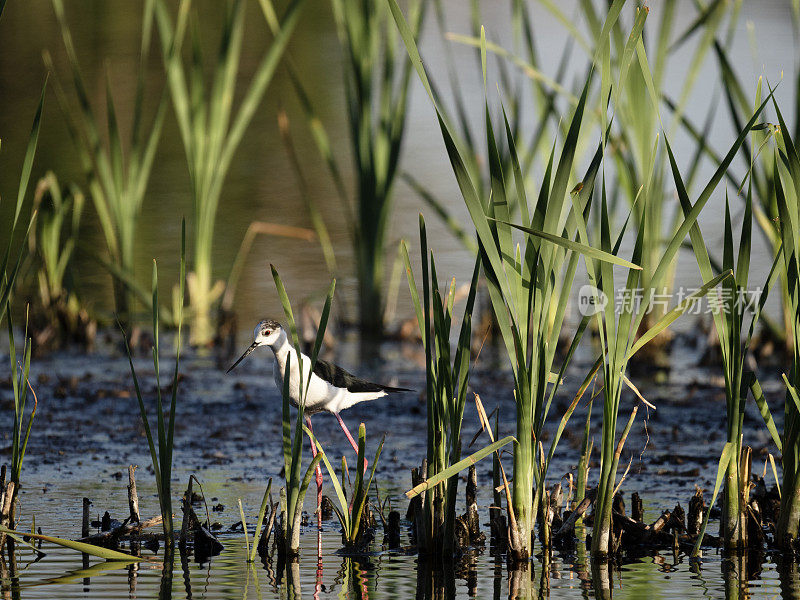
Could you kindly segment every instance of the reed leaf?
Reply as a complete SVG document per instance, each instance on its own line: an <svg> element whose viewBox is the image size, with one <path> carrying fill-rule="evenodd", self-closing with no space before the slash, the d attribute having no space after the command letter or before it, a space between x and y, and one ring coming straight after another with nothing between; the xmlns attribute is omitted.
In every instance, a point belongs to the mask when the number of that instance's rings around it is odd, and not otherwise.
<svg viewBox="0 0 800 600"><path fill-rule="evenodd" d="M286 512L287 520L283 525L287 554L296 555L299 551L299 539L303 502L311 477L324 455L320 452L312 460L302 476L302 438L305 427L303 423L305 416L305 403L311 379L327 326L336 282L334 278L331 283L322 312L307 375L304 378L304 362L298 359L299 381L299 405L293 433L291 424L290 411L291 396L289 387L291 368L291 352L287 357L283 378L282 400L282 443L286 484L287 508ZM282 280L274 265L270 265L277 292L282 305L297 358L302 355L291 303Z"/></svg>
<svg viewBox="0 0 800 600"><path fill-rule="evenodd" d="M152 432L150 421L134 365L132 353L122 324L118 321L119 327L123 335L135 392L139 407L141 420L145 430L155 477L166 547L174 546L172 503L171 489L174 436L177 408L177 397L180 367L180 356L182 341L182 309L184 302L184 292L186 246L185 221L182 221L181 234L181 259L178 301L177 328L175 340L176 353L169 405L169 418L165 420L165 413L160 380L159 311L157 262L153 260L152 285L153 328L153 360L156 383L156 413L157 429L155 438Z"/></svg>
<svg viewBox="0 0 800 600"><path fill-rule="evenodd" d="M406 269L409 288L426 357L427 480L438 482L430 494L426 495L423 513L425 527L418 523L418 532L425 531L420 547L448 559L458 550L454 546L454 533L458 482L457 471L447 470L461 459L461 432L470 372L470 353L472 334L472 313L474 309L481 263L481 257L477 256L458 335L455 352L451 352L451 333L453 328L456 285L453 279L444 300L439 287L434 254L428 247L425 219L420 214L419 223L423 285L421 298L410 260L407 245L403 242L400 249ZM443 471L449 475L440 478Z"/></svg>
<svg viewBox="0 0 800 600"><path fill-rule="evenodd" d="M11 535L22 536L51 543L56 545L110 561L139 562L145 560L144 558L87 543L56 537L28 532L23 532L15 531L4 526L0 525L0 532Z"/></svg>
<svg viewBox="0 0 800 600"><path fill-rule="evenodd" d="M730 462L735 455L736 449L735 444L731 442L727 442L724 446L721 454L718 467L710 506L714 506L716 501ZM692 552L693 557L699 556L700 549L707 527L711 510L706 511L700 531L694 545Z"/></svg>
<svg viewBox="0 0 800 600"><path fill-rule="evenodd" d="M769 433L777 447L779 452L782 452L782 441L776 425L773 419L759 382L753 375L749 383L750 390Z"/></svg>
<svg viewBox="0 0 800 600"><path fill-rule="evenodd" d="M8 242L0 260L0 323L7 312L10 299L23 257L23 247L20 246L16 260L11 259L19 219L27 192L33 162L36 152L41 124L47 80L45 80L34 117L22 165L14 210L14 217L8 234ZM35 212L28 221L24 237L28 238L33 225Z"/></svg>
<svg viewBox="0 0 800 600"><path fill-rule="evenodd" d="M717 286L728 278L733 277L733 270L727 270L703 285L692 293L687 295L676 307L671 310L655 324L638 338L631 347L626 358L630 359L640 349L666 329L688 310L692 307L694 302L706 295L709 291Z"/></svg>
<svg viewBox="0 0 800 600"><path fill-rule="evenodd" d="M91 101L67 20L62 0L52 0L69 63L72 87L69 94L56 76L54 90L87 181L88 194L92 201L105 239L110 261L116 268L112 271L116 315L125 325L129 324L136 307L134 261L138 222L160 138L167 107L167 96L165 92L156 95L159 99L150 123L145 123L142 117L147 94L145 88L145 74L151 43L155 0L146 0L143 4L143 21L131 126L129 139L123 141L116 115L116 105L112 96L110 75L106 72L106 121L104 125ZM49 71L56 72L50 54L45 53L45 62ZM114 273L124 273L124 280Z"/></svg>
<svg viewBox="0 0 800 600"><path fill-rule="evenodd" d="M406 497L410 499L435 486L470 466L475 464L483 458L496 451L500 448L512 442L518 441L512 436L506 436L468 456L455 464L451 465L405 493Z"/></svg>
<svg viewBox="0 0 800 600"><path fill-rule="evenodd" d="M194 49L187 67L181 52L187 31L197 18L191 7L191 0L181 0L174 25L164 0L154 0L156 22L162 42L162 56L171 97L187 159L193 198L194 255L188 281L192 319L191 342L195 345L207 345L212 339L211 309L224 292L224 284L213 281L213 243L215 223L224 183L235 153L265 93L299 19L305 0L292 0L287 6L278 29L269 48L262 57L239 105L234 109L232 100L240 61L245 22L245 0L230 0L225 3L225 16L217 62L211 70L213 75L210 86L204 86L202 74L206 68L197 47L199 41L195 36L193 40Z"/></svg>
<svg viewBox="0 0 800 600"><path fill-rule="evenodd" d="M585 245L565 237L548 233L543 231L539 231L522 225L500 221L503 223L510 226L568 249L577 252L590 258L604 261L631 269L641 270L643 268L624 259L591 246Z"/></svg>

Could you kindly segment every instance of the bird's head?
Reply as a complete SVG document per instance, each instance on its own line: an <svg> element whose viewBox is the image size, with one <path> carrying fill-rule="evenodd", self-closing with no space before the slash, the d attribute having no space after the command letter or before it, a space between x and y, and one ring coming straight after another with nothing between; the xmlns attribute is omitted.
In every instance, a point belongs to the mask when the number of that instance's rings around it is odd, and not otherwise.
<svg viewBox="0 0 800 600"><path fill-rule="evenodd" d="M254 330L254 344L257 346L273 346L279 339L283 330L281 325L277 322L273 320L265 319L258 323Z"/></svg>
<svg viewBox="0 0 800 600"><path fill-rule="evenodd" d="M281 339L283 332L282 326L277 321L266 319L259 322L254 330L254 341L238 360L228 369L227 374L231 371L251 353L260 346L267 346L272 347Z"/></svg>

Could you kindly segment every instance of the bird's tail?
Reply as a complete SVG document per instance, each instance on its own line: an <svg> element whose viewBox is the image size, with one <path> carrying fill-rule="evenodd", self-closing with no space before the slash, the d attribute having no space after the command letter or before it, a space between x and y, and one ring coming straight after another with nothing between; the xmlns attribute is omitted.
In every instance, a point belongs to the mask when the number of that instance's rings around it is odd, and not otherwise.
<svg viewBox="0 0 800 600"><path fill-rule="evenodd" d="M380 385L381 390L389 393L411 392L416 391L411 389L405 388L385 386L386 385Z"/></svg>

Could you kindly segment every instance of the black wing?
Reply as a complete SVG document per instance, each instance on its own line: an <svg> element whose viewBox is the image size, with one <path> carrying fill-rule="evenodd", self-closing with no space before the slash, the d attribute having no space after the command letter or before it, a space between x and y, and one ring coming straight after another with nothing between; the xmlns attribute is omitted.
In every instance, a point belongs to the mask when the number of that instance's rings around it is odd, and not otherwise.
<svg viewBox="0 0 800 600"><path fill-rule="evenodd" d="M377 392L381 391L392 392L413 391L405 388L396 388L370 382L355 376L339 366L329 362L321 360L317 360L314 369L314 374L338 388L344 388L353 393L368 392Z"/></svg>

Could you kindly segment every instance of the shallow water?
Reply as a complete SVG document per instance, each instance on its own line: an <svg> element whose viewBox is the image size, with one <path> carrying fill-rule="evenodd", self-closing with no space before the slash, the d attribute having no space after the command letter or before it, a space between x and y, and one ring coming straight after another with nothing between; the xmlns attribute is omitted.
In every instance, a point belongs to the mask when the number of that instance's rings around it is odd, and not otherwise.
<svg viewBox="0 0 800 600"><path fill-rule="evenodd" d="M21 556L19 582L5 583L2 591L9 597L28 598L103 598L114 597L175 598L373 598L524 598L529 597L574 598L578 596L625 599L652 598L797 598L800 584L797 573L781 572L777 564L768 561L758 565L758 571L744 577L738 563L716 556L705 556L700 568L690 566L688 559L668 553L649 556L602 573L572 556L553 555L549 565L549 576L543 584L541 561L536 561L528 571L507 572L502 559L495 559L486 551L461 562L451 573L431 573L417 568L417 557L386 553L364 558L346 558L333 554L338 544L334 533L323 536L323 558L320 569L314 556L313 532L304 536L304 557L294 569L292 582L276 579L275 564L265 563L247 565L241 537L220 536L226 547L223 553L203 564L176 559L172 572L164 572L160 562L147 562L134 566L91 561L87 570L73 554L55 550L38 563L29 563Z"/></svg>
<svg viewBox="0 0 800 600"><path fill-rule="evenodd" d="M51 546L37 563L22 551L14 572L0 579L3 598L284 598L298 596L328 598L502 598L519 596L647 598L800 598L798 574L759 557L747 568L708 549L699 570L682 554L665 553L630 559L607 574L593 572L580 555L555 554L546 567L538 556L527 572L511 573L485 549L457 565L453 573L429 573L415 556L383 550L379 530L369 558L349 559L336 555L341 543L335 522L324 523L321 577L315 557L315 528L304 529L302 557L292 586L269 565L246 566L243 536L228 529L239 521L236 503L241 497L249 522L254 522L267 477L280 482L280 401L265 354L257 354L227 377L214 356L189 354L184 362L175 447L174 496L182 492L191 473L200 477L207 498L226 507L211 516L222 524L223 553L202 564L175 558L174 569L162 569L163 553L134 568L91 560L88 573L80 556ZM82 498L91 498L95 517L107 510L118 519L126 514L125 468L136 463L142 515L148 518L158 511L149 458L125 359L111 331L93 356L62 352L34 362L32 372L40 403L24 469L19 528L41 527L45 533L75 538L79 536ZM356 303L349 235L332 184L306 133L288 80L280 70L240 149L225 186L215 238L215 276L225 277L251 219L310 227L275 125L276 106L287 106L310 186L330 229L340 268L335 315L353 316ZM724 397L718 370L697 368L698 350L680 342L672 356L672 371L665 382L636 383L658 410L640 412L622 462L632 461L624 493L641 493L649 521L679 501L685 506L696 485L710 489L723 440ZM4 166L0 171L0 192L11 199L32 113L44 76L40 53L47 47L62 70L66 65L50 1L9 2L0 21L0 133ZM131 98L139 31L139 4L114 0L74 0L65 6L93 100L100 107L104 100L103 69L108 65L121 115ZM151 258L159 258L164 283L176 279L180 215L192 213L183 149L173 119L167 120L140 225L136 277L148 281ZM343 416L352 429L362 420L368 428L368 455L387 434L377 477L379 491L404 513L410 471L424 455L425 405L415 393L348 410ZM257 240L236 296L235 308L243 329L265 315L282 314L266 265L276 263L294 300L317 296L330 280L318 249L290 239ZM334 141L346 140L347 130L335 32L327 10L308 10L290 48ZM731 57L749 85L762 73L773 83L792 68L793 42L787 1L744 2ZM403 166L433 190L464 224L468 220L426 98L417 85L413 94ZM418 390L425 386L418 346L384 343L379 354L350 340L339 344L330 357L360 375ZM53 94L47 100L34 178L53 168L64 183L81 175ZM507 367L489 348L483 353L472 383L489 410L499 404L507 433L513 433L512 379ZM440 274L467 280L473 260L433 216L427 222ZM76 273L92 312L102 317L110 315L110 278L82 248ZM543 64L550 75L555 70L566 35L538 3L531 3ZM399 182L390 240L416 239L418 211L425 208L411 189ZM585 410L583 404L567 428L551 469L551 483L576 465ZM263 49L263 25L256 2L251 2L242 71L245 81ZM315 431L330 456L352 453L332 417L315 416ZM720 246L722 186L700 219L710 244ZM441 42L431 26L422 41L427 64L440 82L445 81ZM578 356L551 414L560 415L588 367L587 356ZM503 42L509 38L509 17L503 10L484 10L488 37ZM760 473L770 442L762 427L745 426L756 454L754 470ZM708 140L715 148L726 148L733 137L722 105ZM100 253L105 245L91 210L86 210L81 239ZM469 31L467 2L446 1L452 31ZM701 86L691 100L686 114L698 122L705 116L712 91ZM691 286L699 281L693 257L680 258L675 284ZM483 99L479 77L462 79L476 119L480 118ZM479 465L479 502L484 523L489 502L489 463ZM769 262L757 235L753 255L753 282L764 278ZM7 383L0 385L0 432L8 436L11 413ZM692 43L680 50L667 79L680 86ZM156 51L147 69L153 91L164 82ZM155 385L148 358L136 361L150 398ZM469 49L455 48L459 68L473 73L475 56ZM477 430L476 411L470 402L465 417L465 439ZM788 80L777 89L781 104L790 106L796 93ZM346 143L337 147L347 181L351 178ZM780 401L780 382L764 381L767 397ZM412 315L401 281L398 317ZM676 30L688 27L693 11L678 9ZM708 81L718 80L709 57L699 76ZM679 136L673 142L680 160L691 147ZM751 55L747 25L752 24L759 55ZM600 408L595 404L593 434L599 436ZM199 2L206 16L218 9L212 1ZM6 218L12 202L0 204L0 219ZM761 422L755 411L746 414L748 425ZM649 19L655 21L660 6L654 2ZM678 327L695 327L696 321L686 318ZM569 15L577 2L563 2ZM626 396L627 411L635 400Z"/></svg>
<svg viewBox="0 0 800 600"><path fill-rule="evenodd" d="M279 486L282 461L279 436L280 398L272 380L267 351L256 353L230 376L216 367L214 358L189 352L183 364L177 418L172 497L182 494L190 474L197 474L209 505L222 504L225 509L210 516L222 525L223 553L201 564L176 557L173 571L162 570L163 551L138 567L118 566L91 559L88 574L80 555L46 545L47 556L34 563L30 552L20 552L17 577L2 578L2 586L22 598L125 597L226 598L284 598L295 593L323 598L493 597L498 598L549 594L552 598L604 595L580 548L573 554L554 553L546 570L538 556L528 572L508 573L503 560L492 556L487 546L456 565L452 573L427 573L415 555L385 550L380 526L369 557L350 560L337 554L341 544L336 520L324 522L321 578L317 574L315 526L306 527L301 537L301 559L291 587L274 563L246 565L244 536L229 529L239 522L237 502L241 497L252 528L268 476ZM24 468L19 529L30 528L33 519L45 534L79 538L83 496L92 499L92 519L107 511L120 520L127 515L127 464L136 464L142 518L156 515L158 506L145 440L124 357L111 342L89 357L62 353L35 362L32 375L40 402ZM658 385L641 385L642 392L659 408L637 420L621 463L632 462L623 493L639 492L645 503L645 521L652 521L678 501L685 507L697 484L710 489L724 435L718 416L724 409L724 395L713 379L714 370L683 368ZM724 559L709 548L698 571L684 554L660 553L630 559L609 573L614 598L737 597L772 598L799 586L796 574L780 574L776 564L760 557L748 571ZM404 516L410 470L424 455L425 407L414 393L356 406L342 414L352 429L362 420L367 426L367 454L372 453L384 432L387 436L376 478L381 497ZM424 387L424 371L417 362L414 344L386 343L380 346L380 357L359 371L365 376L416 389ZM510 372L495 366L492 348L486 348L471 383L489 410L499 404L502 415L513 415ZM551 468L550 484L575 466L585 414L585 401L566 430ZM323 414L314 417L315 432L329 455L353 454L332 416ZM557 415L575 392L573 385L588 366L585 356L578 356L553 407ZM483 524L491 498L491 465L486 461L478 465L479 503ZM346 367L355 365L362 350L354 340L339 344L334 358ZM147 358L136 361L146 395L152 397L154 381ZM760 472L768 439L746 439L755 449L754 471ZM466 440L478 429L475 408L469 404L463 421ZM10 409L0 410L0 431L9 431ZM593 433L599 437L600 413L595 407ZM679 340L673 353L685 356L689 351ZM404 521L401 546L409 547L407 525ZM0 389L0 398L8 404L8 383ZM765 382L765 392L772 397L771 382ZM542 571L550 573L543 588Z"/></svg>

